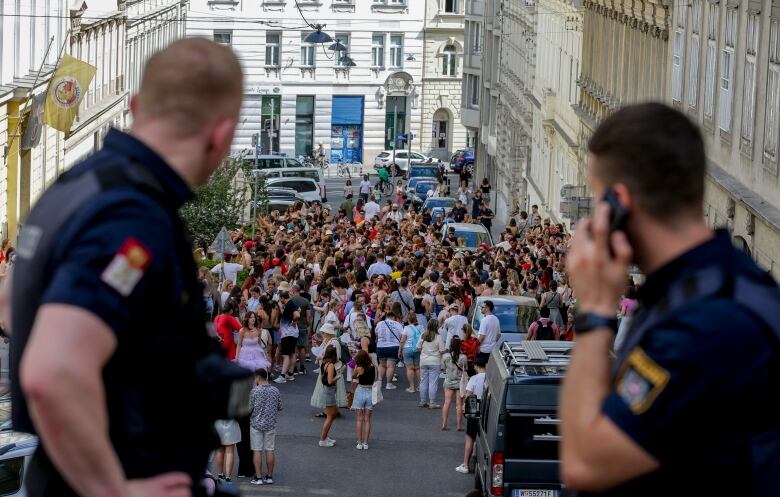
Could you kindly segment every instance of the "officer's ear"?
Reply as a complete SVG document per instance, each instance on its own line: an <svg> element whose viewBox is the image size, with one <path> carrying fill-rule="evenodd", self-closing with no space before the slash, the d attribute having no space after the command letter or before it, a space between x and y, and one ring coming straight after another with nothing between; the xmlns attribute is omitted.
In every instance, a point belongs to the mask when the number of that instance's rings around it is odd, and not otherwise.
<svg viewBox="0 0 780 497"><path fill-rule="evenodd" d="M210 135L208 139L207 146L208 152L215 153L225 156L231 145L237 123L236 119L229 117L221 117L215 121L211 129Z"/></svg>

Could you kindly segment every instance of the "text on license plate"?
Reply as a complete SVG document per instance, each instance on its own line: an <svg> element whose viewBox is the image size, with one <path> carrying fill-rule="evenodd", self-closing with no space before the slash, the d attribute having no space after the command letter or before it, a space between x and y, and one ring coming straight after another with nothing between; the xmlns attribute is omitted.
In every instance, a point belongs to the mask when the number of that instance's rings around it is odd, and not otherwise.
<svg viewBox="0 0 780 497"><path fill-rule="evenodd" d="M558 497L558 490L534 489L513 489L513 497Z"/></svg>

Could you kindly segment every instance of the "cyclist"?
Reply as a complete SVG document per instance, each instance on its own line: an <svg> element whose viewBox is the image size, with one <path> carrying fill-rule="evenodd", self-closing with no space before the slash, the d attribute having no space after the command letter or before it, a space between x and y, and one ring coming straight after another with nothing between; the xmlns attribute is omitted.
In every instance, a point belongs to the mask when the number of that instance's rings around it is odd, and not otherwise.
<svg viewBox="0 0 780 497"><path fill-rule="evenodd" d="M392 191L393 187L389 180L389 174L387 168L382 168L378 170L379 181L376 186L381 190L387 189L386 191ZM386 184L386 186L382 184Z"/></svg>
<svg viewBox="0 0 780 497"><path fill-rule="evenodd" d="M319 143L317 148L315 152L315 159L320 167L324 164L325 158L325 151L324 147L322 143Z"/></svg>

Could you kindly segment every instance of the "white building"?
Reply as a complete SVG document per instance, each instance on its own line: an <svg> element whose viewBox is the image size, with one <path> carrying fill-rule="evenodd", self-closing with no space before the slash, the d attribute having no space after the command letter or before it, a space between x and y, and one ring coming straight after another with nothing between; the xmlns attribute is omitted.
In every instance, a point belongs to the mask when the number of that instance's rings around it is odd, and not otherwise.
<svg viewBox="0 0 780 497"><path fill-rule="evenodd" d="M127 16L126 11L126 0L90 0L90 5L85 2L76 3L71 12L69 45L66 49L71 56L95 66L97 71L80 105L78 114L65 141L64 167L69 168L91 154L102 146L103 139L110 126L121 128L125 127L124 116L128 103L126 83L125 45Z"/></svg>
<svg viewBox="0 0 780 497"><path fill-rule="evenodd" d="M464 0L430 0L426 6L424 34L424 54L423 91L421 107L422 125L420 144L422 153L444 160L449 160L455 150L464 148L466 144L466 131L461 122L461 101L463 86L464 28Z"/></svg>
<svg viewBox="0 0 780 497"><path fill-rule="evenodd" d="M582 46L583 11L580 0L539 0L537 7L538 21L535 81L533 85L533 138L531 167L528 173L528 205L537 204L543 217L550 217L557 222L575 222L580 216L577 198L586 196L584 172L580 155L579 130L579 119L574 110L579 101L579 89L578 84ZM564 187L568 197L573 199L562 202L562 191Z"/></svg>
<svg viewBox="0 0 780 497"><path fill-rule="evenodd" d="M240 58L245 74L245 92L242 113L234 144L236 150L250 148L253 133L259 133L262 152L282 152L292 155L307 155L321 142L329 152L332 160L372 162L375 155L391 147L397 134L411 131L417 137L421 137L421 111L424 2L417 0L343 0L297 1L308 22L327 25L324 30L348 48L345 52L336 53L324 47L303 42L311 31L302 20L293 0L194 0L191 4L187 25L188 35L209 37L232 46ZM348 54L354 62L354 67L345 66L340 56ZM420 140L416 140L412 149L421 150Z"/></svg>
<svg viewBox="0 0 780 497"><path fill-rule="evenodd" d="M187 0L127 0L127 24L125 64L126 85L129 96L134 95L139 89L144 66L149 57L172 42L183 37L186 33ZM125 111L125 122L129 126L131 119L128 106Z"/></svg>
<svg viewBox="0 0 780 497"><path fill-rule="evenodd" d="M12 240L16 238L17 224L27 213L37 197L57 176L62 164L64 139L63 134L45 126L38 144L28 150L21 150L21 138L27 126L31 97L41 95L45 92L67 34L68 1L62 0L34 0L18 1L0 0L0 144L5 152L0 167L0 237Z"/></svg>
<svg viewBox="0 0 780 497"><path fill-rule="evenodd" d="M675 107L685 112L700 125L706 143L709 162L704 212L712 225L726 226L731 230L735 243L753 256L756 261L771 271L776 279L780 274L780 2L769 0L715 2L692 0L685 5L675 7L671 24L673 31L669 52L670 93L668 98Z"/></svg>

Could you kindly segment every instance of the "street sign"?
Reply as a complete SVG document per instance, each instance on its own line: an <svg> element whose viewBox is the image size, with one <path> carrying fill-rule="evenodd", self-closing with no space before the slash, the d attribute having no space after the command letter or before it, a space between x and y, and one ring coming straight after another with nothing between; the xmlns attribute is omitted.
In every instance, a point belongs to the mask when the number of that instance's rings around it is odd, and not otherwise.
<svg viewBox="0 0 780 497"><path fill-rule="evenodd" d="M232 241L225 226L223 227L209 248L209 251L218 254L229 254L234 255L238 254L238 250Z"/></svg>
<svg viewBox="0 0 780 497"><path fill-rule="evenodd" d="M406 134L398 134L396 138L397 141L406 141Z"/></svg>

